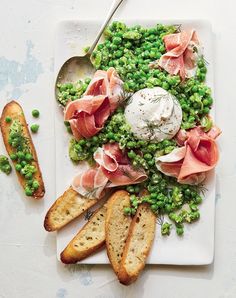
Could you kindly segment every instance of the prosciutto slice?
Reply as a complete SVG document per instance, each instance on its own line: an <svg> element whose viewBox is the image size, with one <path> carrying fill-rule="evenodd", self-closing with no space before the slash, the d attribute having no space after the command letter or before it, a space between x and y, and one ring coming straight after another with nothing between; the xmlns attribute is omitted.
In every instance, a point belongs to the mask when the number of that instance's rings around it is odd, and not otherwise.
<svg viewBox="0 0 236 298"><path fill-rule="evenodd" d="M108 181L108 179L99 168L93 168L89 169L83 173L78 175L73 179L72 184L73 189L83 196L90 198L97 198L101 197L103 192L104 188Z"/></svg>
<svg viewBox="0 0 236 298"><path fill-rule="evenodd" d="M112 144L105 144L102 148L98 148L94 155L94 159L97 163L95 168L89 169L83 173L81 173L75 177L72 183L72 188L79 193L84 196L89 194L93 194L91 196L99 198L101 195L104 189L119 186L141 183L147 179L147 176L144 170L137 170L133 168L126 153L122 152L117 143Z"/></svg>
<svg viewBox="0 0 236 298"><path fill-rule="evenodd" d="M215 125L206 133L204 132L200 126L194 128L194 131L198 133L196 134L202 135L206 135L211 138L214 139L215 139L221 134L221 130L216 126ZM176 141L179 146L184 146L185 143L189 136L189 135L191 136L193 130L187 131L183 129L180 129L176 135L175 138Z"/></svg>
<svg viewBox="0 0 236 298"><path fill-rule="evenodd" d="M183 81L187 77L192 77L195 73L197 60L201 51L200 44L195 30L187 30L179 33L171 34L164 36L163 39L167 52L163 55L161 57L158 63L159 66L164 69L169 73L173 75L179 74Z"/></svg>
<svg viewBox="0 0 236 298"><path fill-rule="evenodd" d="M217 163L219 157L218 148L214 138L212 136L216 137L220 134L206 133L199 127L197 127L187 132L186 140L183 147L178 148L174 149L171 153L160 157L156 159L156 164L158 169L165 174L169 176L176 177L179 183L188 184L198 184L202 182L206 177L206 173L215 167Z"/></svg>
<svg viewBox="0 0 236 298"><path fill-rule="evenodd" d="M110 102L111 110L111 112L115 112L114 111L117 107L121 99L123 82L118 76L114 68L110 67L107 71L99 70L96 72L87 89L84 95L92 95L94 96L99 95L103 95L108 97Z"/></svg>
<svg viewBox="0 0 236 298"><path fill-rule="evenodd" d="M111 68L106 71L98 70L95 74L87 89L82 98L74 101L69 102L65 109L64 114L64 120L70 122L71 129L74 136L78 141L81 137L89 138L93 136L99 132L104 126L104 124L108 118L114 111L117 107L119 103L121 97L122 91L122 87L123 83L118 76L114 68Z"/></svg>

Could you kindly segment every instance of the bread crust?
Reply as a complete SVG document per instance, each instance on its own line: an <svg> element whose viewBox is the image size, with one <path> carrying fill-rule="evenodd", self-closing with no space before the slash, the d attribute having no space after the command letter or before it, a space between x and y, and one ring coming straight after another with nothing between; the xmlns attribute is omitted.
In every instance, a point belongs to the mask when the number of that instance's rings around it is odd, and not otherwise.
<svg viewBox="0 0 236 298"><path fill-rule="evenodd" d="M14 100L6 104L2 112L0 123L3 139L8 155L12 154L14 151L10 144L8 142L10 130L11 123L6 123L5 119L8 115L13 120L17 120L21 123L24 136L28 138L29 142L29 146L33 157L32 165L36 166L37 171L34 177L38 180L39 184L39 188L33 192L32 197L39 199L43 197L45 193L45 189L41 171L40 168L37 155L32 139L31 135L29 131L22 107ZM24 189L26 185L26 181L20 173L16 171L17 176L20 184ZM15 166L17 161L12 161Z"/></svg>
<svg viewBox="0 0 236 298"><path fill-rule="evenodd" d="M109 200L107 207L106 221L105 225L106 237L106 242L107 254L111 264L116 274L118 274L121 257L122 257L123 249L128 233L129 228L131 221L131 217L124 214L124 207L130 207L129 193L123 190L120 190L115 192ZM120 239L116 240L116 235L111 235L114 231L113 225L117 225L117 230L118 232L120 227ZM116 252L119 251L119 256ZM118 250L115 252L114 249ZM119 216L117 219L117 214ZM116 244L117 241L120 242ZM117 247L118 244L120 245Z"/></svg>
<svg viewBox="0 0 236 298"><path fill-rule="evenodd" d="M100 199L90 199L83 197L76 192L72 187L69 187L53 204L48 211L45 217L44 222L44 227L46 231L50 232L59 230L73 220L82 214L91 207L97 203Z"/></svg>
<svg viewBox="0 0 236 298"><path fill-rule="evenodd" d="M102 207L98 208L89 220L69 243L63 251L60 256L63 263L67 264L71 264L76 263L84 259L95 252L105 244L105 217L107 209L105 204ZM86 230L89 230L94 227L96 222L99 225L101 230L96 232L96 239L92 243L87 238L86 234ZM83 246L79 246L78 242L82 241ZM87 240L85 241L84 240L84 236ZM86 246L85 243L83 243L87 241ZM83 247L85 246L88 248Z"/></svg>
<svg viewBox="0 0 236 298"><path fill-rule="evenodd" d="M149 254L153 241L155 235L156 223L156 217L147 204L144 203L139 206L130 226L129 232L125 246L118 274L118 278L121 283L125 285L129 285L136 280L143 269L144 268L146 259ZM128 271L129 263L126 262L128 257L135 253L131 247L132 243L136 238L140 237L140 231L138 231L139 226L137 225L142 225L142 229L143 239L146 243L145 247L140 249L139 254L140 255L136 255L139 264L136 267L134 271ZM142 217L145 211L148 215L148 221L142 222ZM140 245L141 238L136 246L136 247ZM150 240L147 242L145 241ZM137 244L137 238L136 241Z"/></svg>

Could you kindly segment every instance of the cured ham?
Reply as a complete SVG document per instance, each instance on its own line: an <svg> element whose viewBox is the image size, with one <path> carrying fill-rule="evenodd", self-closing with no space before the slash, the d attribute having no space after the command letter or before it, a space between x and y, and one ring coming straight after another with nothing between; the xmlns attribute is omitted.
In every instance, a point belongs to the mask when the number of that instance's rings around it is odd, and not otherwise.
<svg viewBox="0 0 236 298"><path fill-rule="evenodd" d="M98 198L102 196L102 193L108 181L108 179L103 173L101 169L97 168L92 168L90 169L89 169L83 173L78 175L73 179L72 184L73 189L83 196L90 198Z"/></svg>
<svg viewBox="0 0 236 298"><path fill-rule="evenodd" d="M195 132L197 131L199 135L205 135L205 134L209 137L213 139L216 139L221 133L221 131L217 126L213 125L211 129L207 132L205 133L199 126L194 128ZM175 138L176 141L179 146L184 146L185 141L188 139L189 133L193 130L187 131L183 129L180 129L176 135Z"/></svg>
<svg viewBox="0 0 236 298"><path fill-rule="evenodd" d="M74 136L78 141L81 137L89 138L95 135L103 128L104 124L108 118L114 111L117 107L121 98L122 91L122 87L123 83L118 76L114 68L111 68L106 71L98 70L95 74L87 89L82 98L74 101L69 102L65 109L64 120L69 121L71 126L72 132Z"/></svg>
<svg viewBox="0 0 236 298"><path fill-rule="evenodd" d="M218 148L214 137L218 136L220 132L214 128L214 133L206 133L199 127L197 127L187 132L186 133L186 140L183 147L178 148L174 149L171 153L157 158L156 161L157 168L166 175L176 177L179 183L188 184L198 184L202 182L206 177L206 173L215 167L217 163L219 157ZM181 136L184 134L181 132Z"/></svg>
<svg viewBox="0 0 236 298"><path fill-rule="evenodd" d="M147 176L144 170L137 170L133 168L126 153L122 152L117 143L112 144L105 144L102 148L98 148L94 155L94 159L97 163L95 168L89 169L83 173L81 173L75 177L72 183L72 188L82 195L85 196L89 194L94 197L100 197L104 189L119 186L141 183L147 179Z"/></svg>
<svg viewBox="0 0 236 298"><path fill-rule="evenodd" d="M165 46L166 50L165 54L161 56L160 60L158 61L158 65L169 73L173 75L179 74L183 81L186 77L190 77L194 75L196 70L196 66L197 60L201 51L200 44L195 30L187 30L179 33L171 34L164 36L163 39Z"/></svg>
<svg viewBox="0 0 236 298"><path fill-rule="evenodd" d="M84 95L93 95L91 96L102 95L107 96L109 99L111 108L111 112L115 112L114 111L117 107L121 99L123 82L118 76L114 68L110 67L107 71L99 70L96 72L87 89Z"/></svg>

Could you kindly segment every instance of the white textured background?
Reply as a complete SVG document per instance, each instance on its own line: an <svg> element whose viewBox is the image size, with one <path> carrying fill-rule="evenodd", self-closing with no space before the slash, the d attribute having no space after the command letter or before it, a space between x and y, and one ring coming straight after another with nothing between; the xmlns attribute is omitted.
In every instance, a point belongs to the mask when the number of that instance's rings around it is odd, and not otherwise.
<svg viewBox="0 0 236 298"><path fill-rule="evenodd" d="M236 298L236 223L235 219L236 207L236 107L235 100L236 77L235 73L236 65L235 53L236 49L235 32L236 28L235 5L233 0L218 1L206 0L191 1L187 0L170 0L166 1L152 0L125 0L116 17L132 18L181 19L207 19L212 22L215 38L215 99L217 124L224 130L220 140L221 160L217 170L216 226L215 260L213 265L202 267L148 266L139 280L128 288L120 285L109 266L78 266L66 267L56 261L56 246L55 235L46 233L42 227L45 212L49 206L48 199L54 197L53 126L53 45L55 25L61 20L70 18L95 19L102 19L111 4L112 0L1 0L0 13L0 110L10 98L20 99L23 106L27 106L26 116L29 122L40 122L40 133L34 138L46 183L47 193L43 202L35 202L22 196L14 175L7 177L0 175L0 297L13 298L45 298L50 297L65 298L69 297L88 298L139 298L143 297L176 298ZM29 115L32 108L39 108L42 116L37 121ZM47 142L49 150L43 152L40 146L41 142ZM0 153L4 152L4 148L0 142Z"/></svg>

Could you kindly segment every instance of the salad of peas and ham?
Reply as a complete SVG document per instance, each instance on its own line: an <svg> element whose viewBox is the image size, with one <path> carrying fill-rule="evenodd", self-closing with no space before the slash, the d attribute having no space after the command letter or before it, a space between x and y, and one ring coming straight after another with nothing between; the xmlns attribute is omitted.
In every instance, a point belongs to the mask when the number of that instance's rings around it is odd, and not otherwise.
<svg viewBox="0 0 236 298"><path fill-rule="evenodd" d="M120 22L114 22L106 29L104 42L98 45L91 58L96 70L94 77L74 83L69 82L58 86L58 101L64 108L65 125L73 134L69 147L69 153L72 161L76 163L87 161L89 168L75 177L72 182L73 189L87 198L101 197L106 189L114 187L125 188L130 194L131 208L125 208L124 213L134 215L140 203L145 202L149 204L151 209L162 218L166 214L167 222L162 221L162 235L170 235L171 226L175 225L177 234L184 235L184 223L190 223L200 218L199 205L202 201L203 184L208 172L216 166L219 156L216 139L221 132L214 124L209 114L213 101L210 88L205 84L207 68L202 52L202 46L195 30L183 30L178 26L166 26L159 24L152 28L144 28L140 26L128 27ZM139 124L144 122L148 137L138 132ZM139 119L131 119L132 125L127 120L126 116L139 115ZM151 103L153 107L149 114L145 106ZM177 114L173 119L172 113ZM136 100L137 104L132 103Z"/></svg>

